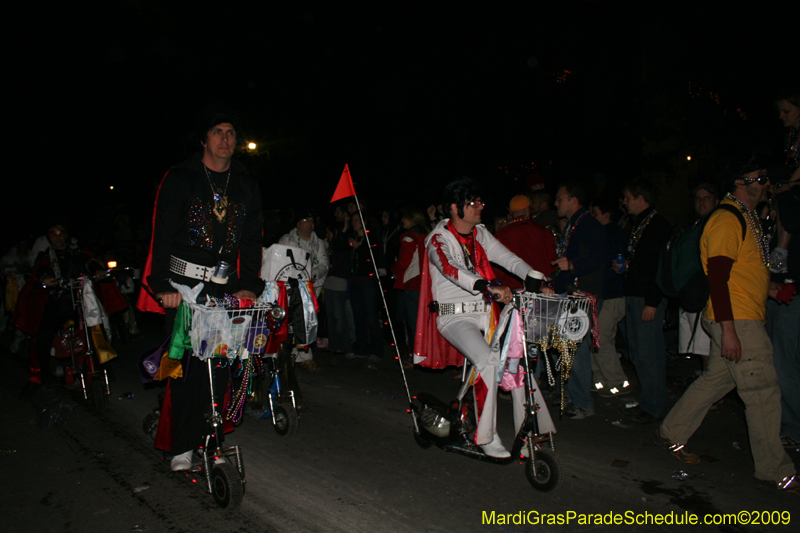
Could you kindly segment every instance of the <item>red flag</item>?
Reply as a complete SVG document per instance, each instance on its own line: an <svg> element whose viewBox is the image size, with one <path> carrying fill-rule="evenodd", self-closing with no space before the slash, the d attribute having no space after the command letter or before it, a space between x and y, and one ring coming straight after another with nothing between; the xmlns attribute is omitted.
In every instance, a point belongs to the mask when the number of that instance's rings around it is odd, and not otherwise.
<svg viewBox="0 0 800 533"><path fill-rule="evenodd" d="M343 171L336 189L330 201L331 203L344 198L356 195L350 174L348 165L346 164Z"/></svg>

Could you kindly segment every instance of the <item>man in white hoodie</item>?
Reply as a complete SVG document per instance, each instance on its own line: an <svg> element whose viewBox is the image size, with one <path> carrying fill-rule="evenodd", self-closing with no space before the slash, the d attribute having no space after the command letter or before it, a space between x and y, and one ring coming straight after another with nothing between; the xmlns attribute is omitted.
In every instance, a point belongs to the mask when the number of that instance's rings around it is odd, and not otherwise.
<svg viewBox="0 0 800 533"><path fill-rule="evenodd" d="M325 241L317 236L315 232L314 213L307 210L301 210L296 217L296 227L280 238L279 244L299 247L311 254L309 265L311 266L310 279L314 284L315 295L319 297L329 271L329 260ZM313 354L309 345L305 350L296 350L296 363L309 372L317 368L313 361Z"/></svg>

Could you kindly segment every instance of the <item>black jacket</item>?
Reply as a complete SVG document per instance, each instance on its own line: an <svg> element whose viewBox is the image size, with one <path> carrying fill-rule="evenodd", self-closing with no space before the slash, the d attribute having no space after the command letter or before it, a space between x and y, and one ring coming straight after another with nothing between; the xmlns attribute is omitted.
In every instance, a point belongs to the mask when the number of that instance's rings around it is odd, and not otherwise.
<svg viewBox="0 0 800 533"><path fill-rule="evenodd" d="M263 225L262 202L258 184L243 165L234 159L231 163L230 180L226 192L229 204L223 223L219 223L212 211L214 203L211 186L201 161L201 152L170 169L161 184L156 203L152 250L152 267L147 282L155 293L175 292L168 280L194 287L200 280L179 276L169 271L170 255L195 264L213 267L220 260L229 263L231 272L224 292L231 294L239 290L249 290L258 295L262 292L264 283L259 277L262 254L262 229ZM215 188L225 189L226 173L224 177L216 179ZM241 279L237 279L237 263L240 269Z"/></svg>
<svg viewBox="0 0 800 533"><path fill-rule="evenodd" d="M668 221L659 214L655 214L641 235L625 274L624 290L625 296L644 297L646 306L657 307L662 300L663 296L656 283L656 275L661 251L669 240L672 234L672 228ZM631 235L635 234L638 227L643 222L653 209L649 207L635 217L635 221Z"/></svg>
<svg viewBox="0 0 800 533"><path fill-rule="evenodd" d="M604 227L588 213L585 207L581 207L569 220L569 225L573 226L580 218L580 223L572 230L565 254L568 259L572 262L574 271L560 272L554 280L556 293L562 293L568 284L577 278L579 289L592 293L597 297L603 297L603 268L607 244L607 233ZM567 234L566 227L563 234ZM580 217L585 213L582 219Z"/></svg>

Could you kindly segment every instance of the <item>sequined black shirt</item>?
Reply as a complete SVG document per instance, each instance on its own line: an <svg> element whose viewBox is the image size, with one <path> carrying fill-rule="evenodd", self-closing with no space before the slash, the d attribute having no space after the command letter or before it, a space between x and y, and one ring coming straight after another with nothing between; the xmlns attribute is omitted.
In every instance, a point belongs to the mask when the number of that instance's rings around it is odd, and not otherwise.
<svg viewBox="0 0 800 533"><path fill-rule="evenodd" d="M258 295L263 289L263 281L259 279L261 260L263 218L261 197L258 183L238 161L232 160L230 178L225 195L228 199L228 206L222 224L213 213L214 202L212 188L199 154L170 169L162 181L156 201L152 250L152 266L147 281L154 293L175 292L168 280L191 286L197 285L199 280L176 275L168 270L170 255L189 262L205 266L214 266L219 260L226 261L231 267L231 274L225 291L231 294L239 290L250 290ZM225 189L226 173L212 173L211 180L215 189ZM235 269L239 264L238 277Z"/></svg>

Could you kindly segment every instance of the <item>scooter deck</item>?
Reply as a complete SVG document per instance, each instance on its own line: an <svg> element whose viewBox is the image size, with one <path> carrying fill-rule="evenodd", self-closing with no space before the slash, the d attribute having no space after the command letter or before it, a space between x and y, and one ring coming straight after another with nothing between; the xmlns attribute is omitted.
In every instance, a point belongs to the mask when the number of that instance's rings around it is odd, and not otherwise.
<svg viewBox="0 0 800 533"><path fill-rule="evenodd" d="M474 459L495 464L504 465L511 464L519 461L517 459L512 453L512 456L507 458L497 458L486 455L478 445L462 445L458 443L451 443L453 444L440 445L436 445L444 451L461 454Z"/></svg>

